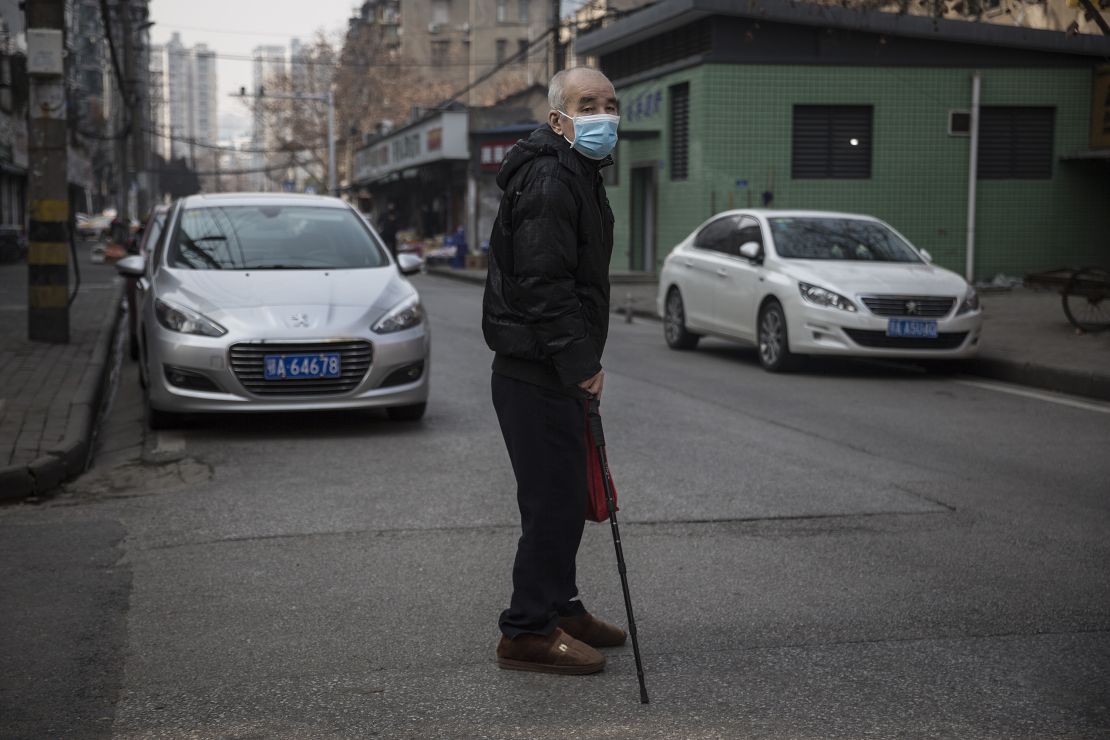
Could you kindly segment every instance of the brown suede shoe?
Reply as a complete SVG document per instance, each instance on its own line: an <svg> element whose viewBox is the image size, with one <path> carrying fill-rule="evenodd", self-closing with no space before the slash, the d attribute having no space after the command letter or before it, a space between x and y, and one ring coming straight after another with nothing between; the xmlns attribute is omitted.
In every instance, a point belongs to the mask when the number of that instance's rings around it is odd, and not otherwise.
<svg viewBox="0 0 1110 740"><path fill-rule="evenodd" d="M522 634L512 639L502 636L496 650L498 667L505 669L575 675L596 673L604 668L606 659L601 653L557 628L551 635Z"/></svg>
<svg viewBox="0 0 1110 740"><path fill-rule="evenodd" d="M595 648L612 647L622 646L625 642L627 635L624 629L588 614L579 616L569 617L561 617L558 624L561 629L571 636Z"/></svg>

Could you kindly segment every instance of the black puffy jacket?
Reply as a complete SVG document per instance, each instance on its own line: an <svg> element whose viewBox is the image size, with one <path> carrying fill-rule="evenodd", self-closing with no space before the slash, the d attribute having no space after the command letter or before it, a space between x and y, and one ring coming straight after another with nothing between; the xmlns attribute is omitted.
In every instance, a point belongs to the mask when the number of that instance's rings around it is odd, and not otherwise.
<svg viewBox="0 0 1110 740"><path fill-rule="evenodd" d="M611 158L595 162L573 151L565 139L544 126L510 148L496 180L504 192L490 239L489 266L483 301L483 331L487 344L495 353L493 372L554 389L566 390L597 374L607 335L609 311L609 266L613 243L613 216L601 179L601 168L612 163Z"/></svg>

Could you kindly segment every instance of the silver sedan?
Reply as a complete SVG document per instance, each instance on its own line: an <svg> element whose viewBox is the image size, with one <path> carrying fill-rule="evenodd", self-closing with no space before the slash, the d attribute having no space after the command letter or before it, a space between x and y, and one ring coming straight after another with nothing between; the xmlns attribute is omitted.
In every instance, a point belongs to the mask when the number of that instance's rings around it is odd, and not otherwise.
<svg viewBox="0 0 1110 740"><path fill-rule="evenodd" d="M392 419L414 421L423 417L429 393L430 332L417 291L404 276L420 270L420 258L404 254L396 265L379 238L353 208L339 200L318 196L264 194L192 195L173 205L163 233L150 258L128 257L118 263L120 273L138 277L140 362L149 426L159 428L173 424L181 413L286 411L365 408L384 408Z"/></svg>

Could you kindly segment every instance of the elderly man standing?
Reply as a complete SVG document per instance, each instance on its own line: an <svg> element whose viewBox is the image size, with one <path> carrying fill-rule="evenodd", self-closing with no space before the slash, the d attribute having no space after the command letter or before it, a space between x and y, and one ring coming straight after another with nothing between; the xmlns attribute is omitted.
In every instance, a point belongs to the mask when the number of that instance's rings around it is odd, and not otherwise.
<svg viewBox="0 0 1110 740"><path fill-rule="evenodd" d="M582 675L602 670L606 659L596 648L624 644L626 631L589 614L578 597L575 563L588 505L584 397L601 395L604 379L601 359L607 335L609 310L609 272L614 218L602 185L601 168L612 164L611 153L617 141L618 107L613 84L598 70L582 67L556 73L549 85L550 114L546 125L515 145L504 158L497 180L504 193L490 240L490 262L483 303L483 333L494 353L491 394L516 479L522 531L512 572L513 590L509 608L500 614L501 639L495 652L501 668Z"/></svg>

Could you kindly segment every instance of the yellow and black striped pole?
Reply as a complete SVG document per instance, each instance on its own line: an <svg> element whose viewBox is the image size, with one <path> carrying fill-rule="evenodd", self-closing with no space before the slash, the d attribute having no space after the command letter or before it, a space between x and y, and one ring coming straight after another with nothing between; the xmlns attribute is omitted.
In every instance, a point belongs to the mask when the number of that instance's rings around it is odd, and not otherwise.
<svg viewBox="0 0 1110 740"><path fill-rule="evenodd" d="M69 343L69 207L68 202L66 97L64 83L64 0L29 0L26 4L28 55L28 69L31 79L28 129L29 133L29 189L30 211L28 265L28 338L33 341Z"/></svg>

